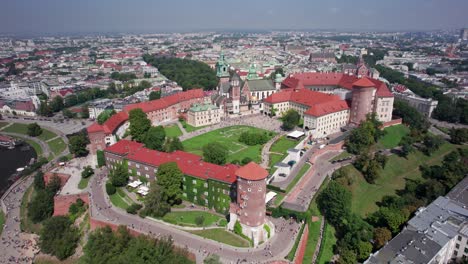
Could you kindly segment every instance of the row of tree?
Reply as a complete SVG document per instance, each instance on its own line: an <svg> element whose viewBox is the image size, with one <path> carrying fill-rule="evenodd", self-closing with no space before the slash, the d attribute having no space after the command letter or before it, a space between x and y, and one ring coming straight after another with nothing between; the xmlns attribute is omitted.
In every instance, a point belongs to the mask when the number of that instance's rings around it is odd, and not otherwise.
<svg viewBox="0 0 468 264"><path fill-rule="evenodd" d="M35 175L33 184L35 192L27 208L28 217L33 221L31 222L38 223L44 221L52 215L54 206L54 200L53 198L57 192L60 188L60 178L54 174L47 185L45 184L42 171L38 171Z"/></svg>
<svg viewBox="0 0 468 264"><path fill-rule="evenodd" d="M242 132L239 137L238 141L247 145L251 146L258 145L262 145L266 143L269 139L269 136L267 132L250 132L246 131L248 132Z"/></svg>

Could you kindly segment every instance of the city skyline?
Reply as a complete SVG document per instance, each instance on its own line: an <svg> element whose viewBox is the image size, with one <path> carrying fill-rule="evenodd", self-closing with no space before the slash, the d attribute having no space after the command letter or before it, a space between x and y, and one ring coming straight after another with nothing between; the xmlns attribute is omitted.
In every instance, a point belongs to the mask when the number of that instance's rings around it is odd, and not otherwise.
<svg viewBox="0 0 468 264"><path fill-rule="evenodd" d="M391 31L404 30L426 30L463 28L468 26L468 19L464 13L468 8L468 2L460 0L441 1L437 0L423 1L425 0L405 1L400 0L389 2L364 0L352 1L339 0L331 1L313 1L295 0L287 2L261 0L253 2L242 0L232 3L211 0L195 1L178 0L174 1L159 1L139 0L131 2L121 0L115 1L106 0L96 1L67 1L47 0L43 1L20 0L4 2L0 11L0 33L7 34L72 33L105 32L140 33L205 31L212 30L314 30L322 29L327 30Z"/></svg>

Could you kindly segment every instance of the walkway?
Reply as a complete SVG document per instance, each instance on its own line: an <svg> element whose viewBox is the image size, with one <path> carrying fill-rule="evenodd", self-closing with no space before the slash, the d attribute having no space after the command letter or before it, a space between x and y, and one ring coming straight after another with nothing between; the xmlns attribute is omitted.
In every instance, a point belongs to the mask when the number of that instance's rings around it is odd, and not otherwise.
<svg viewBox="0 0 468 264"><path fill-rule="evenodd" d="M320 233L318 241L315 249L314 252L312 260L312 264L315 264L317 260L318 255L320 251L321 245L323 238L324 229L325 225L325 221L326 221L324 217L322 215L321 220Z"/></svg>
<svg viewBox="0 0 468 264"><path fill-rule="evenodd" d="M452 123L441 121L431 118L427 119L433 124L441 127L448 128L468 128L468 125L466 125L458 123Z"/></svg>
<svg viewBox="0 0 468 264"><path fill-rule="evenodd" d="M277 141L279 138L285 134L285 132L282 132L271 139L263 146L261 154L262 161L260 165L261 166L266 169L270 168L269 167L269 157L270 151L269 151L273 143ZM282 155L285 153L281 154Z"/></svg>
<svg viewBox="0 0 468 264"><path fill-rule="evenodd" d="M181 131L183 135L189 134L188 133L181 123L178 121L176 123L177 125Z"/></svg>
<svg viewBox="0 0 468 264"><path fill-rule="evenodd" d="M129 214L118 208L113 207L105 193L104 185L106 174L105 170L96 170L96 177L93 177L90 182L90 211L93 218L116 224L125 225L129 228L139 232L156 236L171 236L177 246L187 249L196 255L197 259L197 263L202 263L203 259L210 254L216 254L220 255L224 263L243 261L250 263L264 263L273 260L283 260L293 246L296 237L299 229L299 225L293 221L281 219L270 219L276 226L276 235L268 242L258 246L257 248L238 248L200 237L166 225L147 219L143 219L138 216ZM269 255L267 248L274 253L274 256Z"/></svg>

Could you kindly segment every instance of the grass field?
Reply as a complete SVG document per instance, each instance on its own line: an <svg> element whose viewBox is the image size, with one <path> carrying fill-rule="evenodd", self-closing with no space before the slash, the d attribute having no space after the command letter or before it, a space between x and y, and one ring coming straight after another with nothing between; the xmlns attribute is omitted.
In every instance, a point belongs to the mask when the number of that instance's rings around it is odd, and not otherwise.
<svg viewBox="0 0 468 264"><path fill-rule="evenodd" d="M44 128L42 128L42 132L43 131L37 138L42 139L40 140L46 141L51 139L57 137L57 134L54 133Z"/></svg>
<svg viewBox="0 0 468 264"><path fill-rule="evenodd" d="M178 126L179 125L171 125L169 126L165 126L164 128L166 135L166 137L178 137L182 135L182 132Z"/></svg>
<svg viewBox="0 0 468 264"><path fill-rule="evenodd" d="M316 263L320 264L324 264L329 263L329 262L333 256L333 248L336 243L335 230L333 226L327 223L325 225L323 238L322 241L320 252L318 256L317 261Z"/></svg>
<svg viewBox="0 0 468 264"><path fill-rule="evenodd" d="M293 148L299 143L298 141L286 138L287 137L283 136L273 143L270 149L270 152L273 152L285 154L286 153L288 149Z"/></svg>
<svg viewBox="0 0 468 264"><path fill-rule="evenodd" d="M8 122L0 122L0 129L5 126L9 124Z"/></svg>
<svg viewBox="0 0 468 264"><path fill-rule="evenodd" d="M4 223L5 225L5 215L3 211L1 209L0 212L0 233L1 235L3 228Z"/></svg>
<svg viewBox="0 0 468 264"><path fill-rule="evenodd" d="M394 195L396 191L404 188L405 184L405 179L417 179L422 177L418 167L423 164L431 165L435 165L440 163L445 155L456 149L456 145L445 143L439 150L435 152L429 157L418 151L411 153L407 159L394 155L389 156L385 169L382 171L381 176L377 179L375 184L371 184L367 183L361 174L351 165L343 167L353 179L353 183L349 188L353 195L352 210L364 217L368 214L374 212L379 208L375 203L381 201L382 197L386 195Z"/></svg>
<svg viewBox="0 0 468 264"><path fill-rule="evenodd" d="M202 149L204 145L213 142L220 142L229 152L227 162L231 162L234 160L240 161L244 158L248 157L256 162L260 162L261 156L260 158L262 145L248 146L242 143L238 142L239 135L243 132L248 132L246 131L262 133L267 131L266 130L245 126L233 126L231 127L223 128L212 131L192 138L182 142L184 147L185 151L199 155L203 155Z"/></svg>
<svg viewBox="0 0 468 264"><path fill-rule="evenodd" d="M249 247L249 242L246 240L228 231L227 231L223 228L217 228L213 229L199 230L194 231L190 231L190 233L209 239L230 245L237 247Z"/></svg>
<svg viewBox="0 0 468 264"><path fill-rule="evenodd" d="M180 211L171 212L166 214L162 219L166 222L178 225L185 226L197 226L195 220L197 216L203 216L205 220L201 226L205 227L214 225L223 218L217 215L208 212L202 211L186 211L182 212Z"/></svg>
<svg viewBox="0 0 468 264"><path fill-rule="evenodd" d="M377 145L378 148L385 148L387 149L397 147L400 141L403 137L409 133L409 128L404 125L400 124L400 125L391 126L384 129L385 132L386 130L386 135L383 136L379 141Z"/></svg>
<svg viewBox="0 0 468 264"><path fill-rule="evenodd" d="M126 210L128 207L132 202L121 188L117 188L117 192L114 194L109 196L110 199L113 205L122 209Z"/></svg>
<svg viewBox="0 0 468 264"><path fill-rule="evenodd" d="M49 145L50 149L53 153L53 154L57 156L58 155L62 153L67 147L67 146L63 140L62 138L57 138L53 140L52 140L46 143Z"/></svg>
<svg viewBox="0 0 468 264"><path fill-rule="evenodd" d="M84 189L88 186L89 180L92 178L90 177L86 178L81 178L80 183L79 181L78 188L80 189Z"/></svg>
<svg viewBox="0 0 468 264"><path fill-rule="evenodd" d="M36 154L38 157L42 155L43 153L43 151L41 145L36 142L35 141L23 138L19 138L22 140L32 147L35 150Z"/></svg>
<svg viewBox="0 0 468 264"><path fill-rule="evenodd" d="M17 123L13 123L12 125L8 127L3 130L4 132L8 132L22 134L27 135L27 124Z"/></svg>

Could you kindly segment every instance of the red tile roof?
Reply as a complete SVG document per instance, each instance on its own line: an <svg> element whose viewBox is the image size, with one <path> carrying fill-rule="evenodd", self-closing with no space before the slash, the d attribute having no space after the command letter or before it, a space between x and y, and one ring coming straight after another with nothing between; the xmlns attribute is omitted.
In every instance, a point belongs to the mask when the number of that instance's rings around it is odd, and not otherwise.
<svg viewBox="0 0 468 264"><path fill-rule="evenodd" d="M94 123L88 127L87 126L87 131L88 133L99 132L104 131L104 130L103 126L100 125L96 122Z"/></svg>
<svg viewBox="0 0 468 264"><path fill-rule="evenodd" d="M251 162L246 165L240 168L235 171L235 174L243 179L256 181L265 179L268 175L268 171L267 171L263 168L254 162Z"/></svg>
<svg viewBox="0 0 468 264"><path fill-rule="evenodd" d="M271 95L264 99L264 102L271 103L273 104L274 103L286 102L290 100L292 91L283 91L285 90L278 92Z"/></svg>
<svg viewBox="0 0 468 264"><path fill-rule="evenodd" d="M365 78L362 78L353 83L353 86L356 87L360 87L364 88L373 87L375 86L374 82L370 81L367 77L363 77Z"/></svg>
<svg viewBox="0 0 468 264"><path fill-rule="evenodd" d="M298 73L289 75L282 83L282 87L298 89L302 89L306 86L337 86L342 87L349 90L353 90L353 86L358 80L363 80L363 81L358 82L358 85L366 84L363 85L373 85L367 87L376 87L378 97L394 97L390 91L385 83L379 80L369 78L365 77L361 79L353 75L349 75L341 73L318 73L310 72L308 73ZM365 81L363 79L367 79Z"/></svg>
<svg viewBox="0 0 468 264"><path fill-rule="evenodd" d="M349 109L349 107L346 101L340 100L334 100L336 101L331 101L317 104L313 106L304 113L307 115L309 115L317 117L332 113L333 113Z"/></svg>
<svg viewBox="0 0 468 264"><path fill-rule="evenodd" d="M148 149L143 146L143 144L132 141L124 140L120 140L120 141L106 149L106 151L124 156L129 160L146 164L158 167L162 164L169 162L176 162L179 168L184 174L204 179L212 179L224 182L232 183L236 181L236 176L235 172L238 167L236 165L230 164L223 166L218 165L202 161L201 157L194 154L181 151L176 151L172 153L166 153Z"/></svg>
<svg viewBox="0 0 468 264"><path fill-rule="evenodd" d="M128 119L128 112L133 109L138 108L142 109L146 113L158 110L164 109L172 105L185 101L197 98L204 98L204 93L202 89L194 89L183 92L171 95L160 99L128 105L124 107L124 110L114 115L105 122L102 126L101 130L98 129L98 126L94 126L90 131L88 127L88 132L95 132L103 130L108 134L112 133L121 125Z"/></svg>
<svg viewBox="0 0 468 264"><path fill-rule="evenodd" d="M336 101L341 100L339 96L313 91L307 89L303 89L301 90L295 91L291 93L291 101L297 103L305 105L312 107L314 105L325 102L330 101Z"/></svg>

